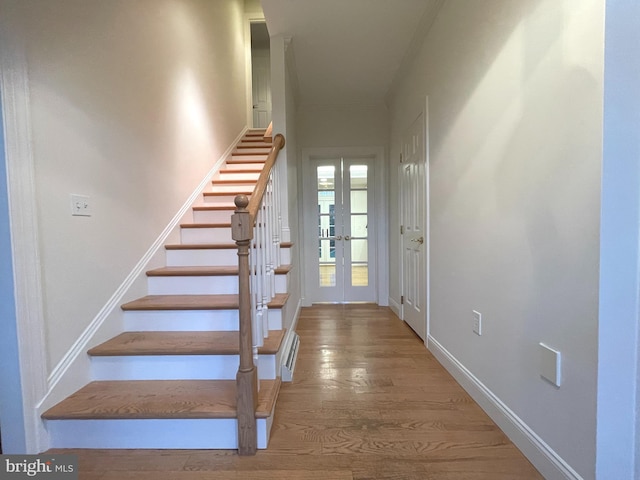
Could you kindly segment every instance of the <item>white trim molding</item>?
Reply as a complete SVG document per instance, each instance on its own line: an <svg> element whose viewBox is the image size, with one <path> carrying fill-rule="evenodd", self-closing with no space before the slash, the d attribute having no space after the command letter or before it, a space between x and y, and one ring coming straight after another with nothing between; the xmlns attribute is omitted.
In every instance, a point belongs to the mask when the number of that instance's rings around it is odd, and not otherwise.
<svg viewBox="0 0 640 480"><path fill-rule="evenodd" d="M47 443L47 435L36 412L36 405L46 390L47 354L46 350L38 230L38 214L36 205L34 163L32 148L29 79L24 45L18 33L19 27L5 17L0 26L0 90L2 97L9 210L15 293L15 303L22 389L26 449L28 453L38 453Z"/></svg>
<svg viewBox="0 0 640 480"><path fill-rule="evenodd" d="M453 355L432 336L428 336L428 347L435 357L514 443L546 479L557 479L582 480L584 479L496 395L474 375Z"/></svg>

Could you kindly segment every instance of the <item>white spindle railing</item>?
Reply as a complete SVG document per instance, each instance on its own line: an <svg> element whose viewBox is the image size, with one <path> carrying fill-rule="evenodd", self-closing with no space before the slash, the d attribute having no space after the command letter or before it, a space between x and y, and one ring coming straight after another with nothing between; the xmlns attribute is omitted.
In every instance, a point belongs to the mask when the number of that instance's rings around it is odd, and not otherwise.
<svg viewBox="0 0 640 480"><path fill-rule="evenodd" d="M281 217L276 192L278 169L274 168L279 151L285 145L284 137L278 133L273 140L273 146L250 200L244 195L238 195L235 200L237 208L232 218L232 235L238 246L239 267L240 343L240 365L237 377L238 449L241 454L255 454L257 447L257 432L255 422L255 409L257 404L258 378L256 366L258 359L258 351L268 333L268 305L275 295L275 271L279 264Z"/></svg>

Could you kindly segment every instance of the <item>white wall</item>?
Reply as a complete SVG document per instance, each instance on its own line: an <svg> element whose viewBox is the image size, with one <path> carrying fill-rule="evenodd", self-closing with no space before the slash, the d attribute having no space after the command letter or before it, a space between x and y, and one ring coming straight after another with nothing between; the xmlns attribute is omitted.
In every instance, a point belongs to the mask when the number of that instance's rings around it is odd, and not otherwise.
<svg viewBox="0 0 640 480"><path fill-rule="evenodd" d="M438 343L548 445L566 464L585 478L595 478L600 189L602 158L604 1L596 0L482 1L447 0L443 6L424 43L391 97L391 199L398 198L397 157L402 136L429 97L431 339ZM558 389L540 377L539 341L562 351L562 386ZM520 446L550 479L560 474L534 449ZM391 253L399 250L397 206L392 200ZM483 335L479 337L472 332L472 309L483 313ZM392 269L391 286L401 283L398 267Z"/></svg>
<svg viewBox="0 0 640 480"><path fill-rule="evenodd" d="M271 38L270 46L271 58L271 78L273 134L282 133L285 138L285 146L279 155L277 167L279 178L287 182L280 190L282 214L283 241L290 241L294 244L291 253L293 269L289 275L289 296L284 327L288 329L292 327L301 297L301 271L298 221L299 209L298 177L299 171L299 161L297 151L297 132L296 85L291 68L292 54L289 41L282 34Z"/></svg>
<svg viewBox="0 0 640 480"><path fill-rule="evenodd" d="M49 373L155 240L209 170L246 124L243 6L242 0L156 0L152 2L64 0L45 2L30 0L1 0L0 9L22 25L28 66L37 203ZM93 217L71 217L69 193L90 195Z"/></svg>
<svg viewBox="0 0 640 480"><path fill-rule="evenodd" d="M386 106L332 106L302 105L299 110L299 141L301 148L368 146L378 146L387 147L389 131L388 114Z"/></svg>

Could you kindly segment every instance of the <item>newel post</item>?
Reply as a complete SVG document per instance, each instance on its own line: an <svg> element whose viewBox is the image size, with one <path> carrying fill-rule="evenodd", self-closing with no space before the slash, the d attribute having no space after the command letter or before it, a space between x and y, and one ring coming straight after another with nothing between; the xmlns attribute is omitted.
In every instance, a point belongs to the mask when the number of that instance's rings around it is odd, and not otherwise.
<svg viewBox="0 0 640 480"><path fill-rule="evenodd" d="M255 414L258 401L257 370L253 362L250 287L249 249L253 234L253 222L247 207L250 201L246 195L238 195L235 199L236 210L231 219L232 237L238 248L239 282L239 351L240 363L236 378L237 386L238 451L240 455L255 455L257 448L257 431Z"/></svg>

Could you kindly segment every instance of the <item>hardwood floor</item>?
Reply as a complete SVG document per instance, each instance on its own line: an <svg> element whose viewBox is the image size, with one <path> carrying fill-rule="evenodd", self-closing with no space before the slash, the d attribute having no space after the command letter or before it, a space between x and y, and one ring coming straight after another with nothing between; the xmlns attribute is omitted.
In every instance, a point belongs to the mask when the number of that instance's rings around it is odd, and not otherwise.
<svg viewBox="0 0 640 480"><path fill-rule="evenodd" d="M67 450L55 452L78 453L80 458L80 480L225 480L229 479L248 480L345 480L386 479L409 480L496 480L539 479L543 478L491 420L437 362L414 333L388 309L371 305L337 306L330 305L303 309L297 327L301 342L293 383L282 384L269 448L253 457L240 457L233 451L147 451Z"/></svg>

